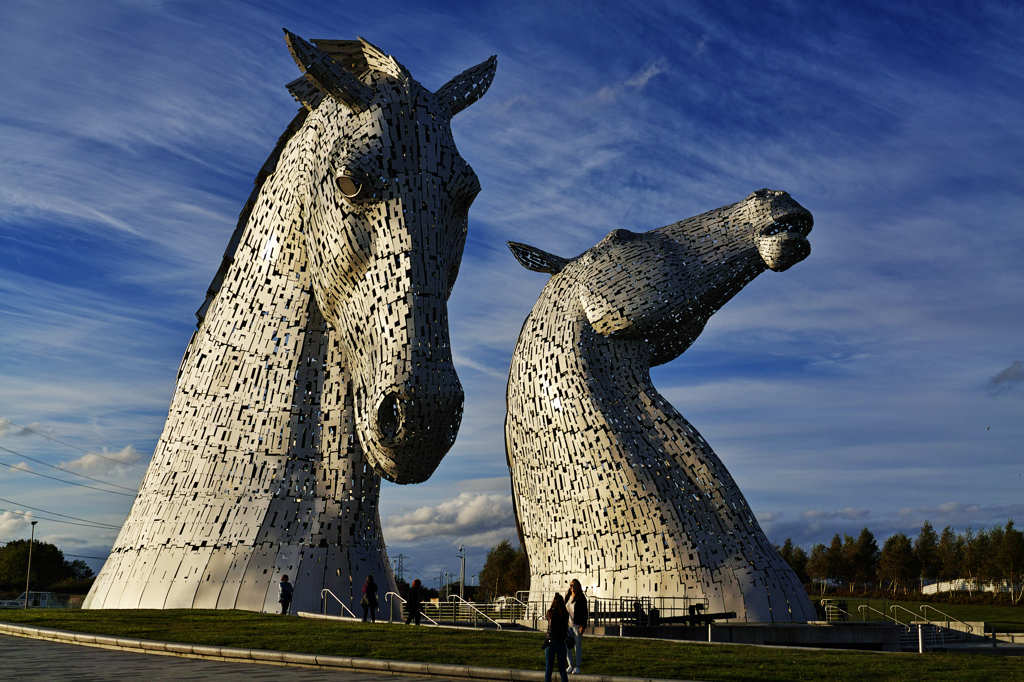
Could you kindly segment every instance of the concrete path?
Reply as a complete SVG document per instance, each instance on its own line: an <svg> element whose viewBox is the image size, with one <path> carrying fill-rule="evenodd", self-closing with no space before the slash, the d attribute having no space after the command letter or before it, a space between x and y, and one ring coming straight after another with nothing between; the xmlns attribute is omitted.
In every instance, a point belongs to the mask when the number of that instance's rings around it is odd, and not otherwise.
<svg viewBox="0 0 1024 682"><path fill-rule="evenodd" d="M142 679L146 682L165 680L221 678L222 671L230 671L239 680L263 679L338 680L366 682L427 677L456 682L544 682L544 672L536 671L403 661L397 661L190 644L89 634L0 622L0 681L11 679L58 679L109 680ZM581 674L572 676L573 682L688 682L645 678ZM30 666L22 671L18 657L20 641L43 648L28 649ZM195 673L177 667L193 665L201 666ZM61 654L52 656L48 654L50 645ZM300 673L310 676L293 677Z"/></svg>
<svg viewBox="0 0 1024 682"><path fill-rule="evenodd" d="M259 682L285 679L289 682L394 682L398 680L413 680L423 682L422 678L397 676L390 674L359 673L335 669L325 670L234 662L226 662L154 655L104 649L0 634L0 680L37 680L51 682L57 680L73 680L77 682L122 682L126 680L143 680L147 682L179 682L183 680L216 680L220 682Z"/></svg>

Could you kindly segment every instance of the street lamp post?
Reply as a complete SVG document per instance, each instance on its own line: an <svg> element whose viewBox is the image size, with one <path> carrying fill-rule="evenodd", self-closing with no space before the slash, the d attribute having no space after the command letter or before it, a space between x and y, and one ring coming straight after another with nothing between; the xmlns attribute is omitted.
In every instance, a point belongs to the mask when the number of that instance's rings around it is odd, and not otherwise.
<svg viewBox="0 0 1024 682"><path fill-rule="evenodd" d="M28 558L28 567L26 579L25 602L24 608L26 611L28 607L29 597L31 562L32 550L34 543L34 528L37 522L38 521L31 521L31 537Z"/></svg>
<svg viewBox="0 0 1024 682"><path fill-rule="evenodd" d="M457 555L461 559L460 578L460 599L464 599L465 570L465 553L464 546L460 544L459 550L461 554Z"/></svg>

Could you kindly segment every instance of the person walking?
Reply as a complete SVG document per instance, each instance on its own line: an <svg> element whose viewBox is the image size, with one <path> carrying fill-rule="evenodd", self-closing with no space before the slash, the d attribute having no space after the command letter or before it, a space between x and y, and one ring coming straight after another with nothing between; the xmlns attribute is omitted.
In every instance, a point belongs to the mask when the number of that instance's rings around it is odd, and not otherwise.
<svg viewBox="0 0 1024 682"><path fill-rule="evenodd" d="M416 626L420 625L422 610L421 583L419 579L415 579L410 587L408 599L406 604L408 608L407 617L405 623L407 625L415 618Z"/></svg>
<svg viewBox="0 0 1024 682"><path fill-rule="evenodd" d="M369 622L375 622L375 615L377 610L378 602L377 594L378 590L372 575L368 575L362 589L362 598L360 603L363 609L363 614L362 621L366 623L369 616Z"/></svg>
<svg viewBox="0 0 1024 682"><path fill-rule="evenodd" d="M557 660L561 682L568 682L567 672L566 639L568 632L568 625L570 617L565 605L565 601L562 595L556 593L546 615L548 625L544 646L546 661L545 682L551 682L552 674L555 662Z"/></svg>
<svg viewBox="0 0 1024 682"><path fill-rule="evenodd" d="M582 661L582 636L588 626L589 616L589 610L587 600L580 583L576 578L570 582L570 587L565 598L566 607L570 617L569 629L575 639L575 663L569 673L579 674Z"/></svg>
<svg viewBox="0 0 1024 682"><path fill-rule="evenodd" d="M286 574L281 577L279 585L279 602L282 607L281 615L288 615L288 613L292 599L294 590L292 585L289 581L289 576Z"/></svg>

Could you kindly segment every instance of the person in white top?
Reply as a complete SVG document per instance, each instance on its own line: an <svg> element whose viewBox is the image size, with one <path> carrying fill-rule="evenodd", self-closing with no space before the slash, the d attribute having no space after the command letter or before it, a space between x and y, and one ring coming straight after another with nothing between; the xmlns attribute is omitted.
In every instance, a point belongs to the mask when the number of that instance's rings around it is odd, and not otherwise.
<svg viewBox="0 0 1024 682"><path fill-rule="evenodd" d="M570 615L569 629L575 639L575 663L570 673L579 675L582 662L582 636L588 626L589 616L589 611L586 597L578 580L574 578L570 583L570 587L565 598L566 607Z"/></svg>

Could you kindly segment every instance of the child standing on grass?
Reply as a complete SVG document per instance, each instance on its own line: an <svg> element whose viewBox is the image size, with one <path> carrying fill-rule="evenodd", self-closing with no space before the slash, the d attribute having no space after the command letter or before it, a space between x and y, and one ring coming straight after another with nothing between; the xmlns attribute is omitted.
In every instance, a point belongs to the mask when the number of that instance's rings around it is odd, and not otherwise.
<svg viewBox="0 0 1024 682"><path fill-rule="evenodd" d="M279 601L282 607L281 615L287 615L291 604L293 593L293 587L289 580L288 574L286 574L281 576L281 580L279 586Z"/></svg>

